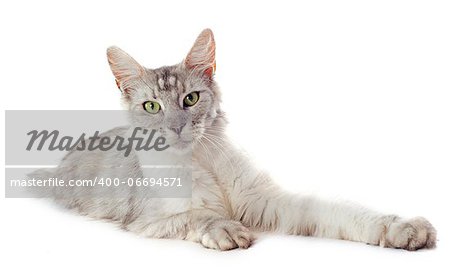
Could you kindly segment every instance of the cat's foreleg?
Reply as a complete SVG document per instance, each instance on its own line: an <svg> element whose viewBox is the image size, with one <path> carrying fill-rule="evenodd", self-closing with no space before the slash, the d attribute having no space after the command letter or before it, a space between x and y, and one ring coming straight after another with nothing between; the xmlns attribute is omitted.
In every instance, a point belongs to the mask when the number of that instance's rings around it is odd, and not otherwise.
<svg viewBox="0 0 450 277"><path fill-rule="evenodd" d="M315 197L292 195L281 191L275 186L263 182L270 182L269 179L260 177L253 181L255 183L245 188L242 193L236 194L235 207L235 216L246 225L265 231L271 230L289 234L322 237L355 241L386 247L399 248L410 250L416 250L422 248L431 248L435 246L436 238L436 232L432 225L424 218L403 219L394 215L385 215L355 204L344 202L323 200Z"/></svg>
<svg viewBox="0 0 450 277"><path fill-rule="evenodd" d="M251 244L254 238L251 232L238 221L228 219L214 212L204 209L198 209L159 218L142 215L125 227L128 230L147 237L162 238L177 238L200 243L205 247L220 250L228 250L236 248L248 248Z"/></svg>

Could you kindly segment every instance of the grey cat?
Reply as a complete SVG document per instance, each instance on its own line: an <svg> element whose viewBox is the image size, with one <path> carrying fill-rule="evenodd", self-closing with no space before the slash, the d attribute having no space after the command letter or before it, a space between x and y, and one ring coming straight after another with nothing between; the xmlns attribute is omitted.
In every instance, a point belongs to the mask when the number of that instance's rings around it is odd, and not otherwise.
<svg viewBox="0 0 450 277"><path fill-rule="evenodd" d="M266 173L256 169L245 155L231 144L224 131L227 120L221 108L221 94L214 80L215 66L215 44L212 31L206 28L198 37L186 58L180 64L153 69L146 69L118 47L108 47L107 55L110 66L122 95L126 109L132 111L131 125L157 129L166 137L175 155L183 159L187 157L192 165L192 198L151 198L139 197L131 187L113 193L121 193L119 197L108 197L98 191L76 188L55 192L53 197L66 206L78 210L81 214L100 219L109 219L120 224L125 229L147 237L162 238L177 238L201 243L204 247L222 250L249 247L254 239L253 233L257 231L273 231L287 234L324 237L362 242L374 245L411 250L435 247L436 231L425 218L404 219L394 215L385 215L348 202L331 202L312 197L288 194L276 185ZM83 179L101 176L123 178L144 176L140 166L140 154L135 153L125 158L115 151L99 152L73 151L66 156L59 167L46 175L77 179ZM103 136L127 133L127 128L116 128Z"/></svg>

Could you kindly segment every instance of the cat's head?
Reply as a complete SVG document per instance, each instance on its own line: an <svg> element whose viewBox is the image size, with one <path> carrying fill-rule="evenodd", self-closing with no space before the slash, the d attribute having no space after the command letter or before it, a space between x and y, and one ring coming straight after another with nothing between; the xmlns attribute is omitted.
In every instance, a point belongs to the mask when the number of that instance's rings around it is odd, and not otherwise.
<svg viewBox="0 0 450 277"><path fill-rule="evenodd" d="M198 37L189 53L181 63L171 66L166 66L155 69L145 68L130 56L118 47L110 47L107 51L108 60L118 86L122 93L124 104L133 113L132 120L134 125L151 129L157 129L164 135L171 146L177 149L187 148L201 139L207 129L211 127L219 111L220 93L214 81L215 61L215 41L211 30L205 29Z"/></svg>

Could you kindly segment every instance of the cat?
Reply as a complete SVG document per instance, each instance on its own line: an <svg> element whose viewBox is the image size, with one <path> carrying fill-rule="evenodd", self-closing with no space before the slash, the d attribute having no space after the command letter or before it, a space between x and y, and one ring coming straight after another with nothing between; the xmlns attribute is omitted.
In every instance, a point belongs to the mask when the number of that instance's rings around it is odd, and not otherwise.
<svg viewBox="0 0 450 277"><path fill-rule="evenodd" d="M393 215L385 215L355 204L327 201L315 197L294 195L284 191L264 172L254 167L249 159L227 139L224 129L227 123L225 115L221 108L221 93L214 79L215 69L215 41L211 29L206 29L201 32L185 59L180 64L153 69L147 69L118 47L107 48L108 62L122 95L123 102L127 110L140 113L147 127L159 129L168 139L172 148L181 153L190 153L189 158L192 164L192 196L188 198L138 198L132 190L126 191L126 197L83 197L85 188L76 188L53 195L60 203L85 215L99 219L108 219L118 223L126 230L151 238L174 238L197 242L207 248L222 250L250 247L255 238L254 232L269 231L292 235L312 236L355 241L385 247L413 250L424 248L434 248L436 244L436 231L428 221L421 217L406 219ZM136 153L126 158L118 156L116 152L105 153L73 151L69 152L55 171L40 171L40 175L85 178L93 175L122 177L127 176L136 177L142 174L139 170L139 157ZM119 128L102 135L127 132ZM117 166L113 169L101 166L106 163Z"/></svg>

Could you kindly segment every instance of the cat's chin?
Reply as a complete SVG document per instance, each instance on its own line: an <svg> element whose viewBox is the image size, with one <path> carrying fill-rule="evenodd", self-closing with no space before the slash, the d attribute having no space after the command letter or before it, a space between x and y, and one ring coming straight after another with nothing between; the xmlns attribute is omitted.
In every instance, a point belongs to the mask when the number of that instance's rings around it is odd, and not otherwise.
<svg viewBox="0 0 450 277"><path fill-rule="evenodd" d="M169 151L171 153L182 155L187 154L192 152L192 141L178 140L170 144L170 147L166 150Z"/></svg>

